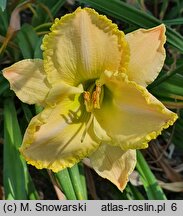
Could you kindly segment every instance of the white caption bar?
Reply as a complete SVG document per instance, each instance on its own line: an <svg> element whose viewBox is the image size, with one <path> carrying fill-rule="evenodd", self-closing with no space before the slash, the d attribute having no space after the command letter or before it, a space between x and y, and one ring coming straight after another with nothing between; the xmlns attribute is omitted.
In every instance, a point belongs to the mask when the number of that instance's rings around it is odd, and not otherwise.
<svg viewBox="0 0 183 216"><path fill-rule="evenodd" d="M6 215L11 216L15 215L20 216L31 216L36 215L34 216L45 215L43 216L51 215L68 216L66 215L73 216L77 215L82 216L90 215L99 216L116 216L120 215L131 216L139 216L143 215L148 216L154 216L158 215L165 216L169 215L174 216L178 216L183 215L183 200L171 201L170 200L164 201L151 201L147 200L143 201L117 200L116 201L106 200L105 201L101 200L93 201L95 200L77 201L71 201L67 200L62 201L56 200L57 201L49 200L41 200L29 201L23 200L25 201L0 201L0 215L2 216Z"/></svg>

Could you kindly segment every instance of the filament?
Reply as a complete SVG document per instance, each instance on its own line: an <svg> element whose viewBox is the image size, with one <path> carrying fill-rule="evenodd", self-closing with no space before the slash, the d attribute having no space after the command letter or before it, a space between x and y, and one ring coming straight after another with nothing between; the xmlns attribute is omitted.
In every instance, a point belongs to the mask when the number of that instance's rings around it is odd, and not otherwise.
<svg viewBox="0 0 183 216"><path fill-rule="evenodd" d="M86 125L85 130L84 130L81 138L81 142L83 142L87 132L89 128L90 127L94 117L93 113L91 113L90 117Z"/></svg>

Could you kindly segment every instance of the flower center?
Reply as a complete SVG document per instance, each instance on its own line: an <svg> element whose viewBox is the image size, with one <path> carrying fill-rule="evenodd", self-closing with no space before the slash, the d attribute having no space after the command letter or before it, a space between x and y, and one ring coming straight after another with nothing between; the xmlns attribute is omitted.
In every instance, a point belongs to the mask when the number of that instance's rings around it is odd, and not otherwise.
<svg viewBox="0 0 183 216"><path fill-rule="evenodd" d="M95 109L100 109L102 103L103 97L103 88L100 82L97 80L95 83L90 86L89 86L88 90L83 93L84 101L84 102L86 109L87 112L91 112Z"/></svg>
<svg viewBox="0 0 183 216"><path fill-rule="evenodd" d="M99 80L96 80L95 83L90 84L86 91L84 91L83 95L86 111L90 113L90 117L86 124L86 126L81 138L81 142L83 142L87 132L89 128L93 121L94 115L93 113L94 109L100 109L103 99L104 94L104 90L103 86Z"/></svg>

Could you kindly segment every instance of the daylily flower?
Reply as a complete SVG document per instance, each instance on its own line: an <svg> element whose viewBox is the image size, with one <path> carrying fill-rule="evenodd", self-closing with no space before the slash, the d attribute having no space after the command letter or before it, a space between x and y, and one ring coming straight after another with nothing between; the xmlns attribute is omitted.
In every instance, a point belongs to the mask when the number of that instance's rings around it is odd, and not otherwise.
<svg viewBox="0 0 183 216"><path fill-rule="evenodd" d="M146 86L155 79L163 66L166 54L163 46L166 40L165 33L165 26L161 25L148 30L140 29L126 35L121 31L105 16L100 15L92 9L86 8L78 8L75 12L64 16L60 20L56 19L51 28L51 32L44 37L42 45L43 59L29 59L18 62L3 70L4 76L9 80L11 88L22 101L29 104L38 104L44 107L44 110L32 119L26 131L20 151L27 161L39 169L47 168L57 172L67 167L71 167L85 157L89 158L94 169L99 175L110 180L122 191L125 187L129 175L134 169L136 162L135 149L148 148L148 142L158 136L162 130L173 124L177 118L176 114L170 111L159 101L147 91Z"/></svg>

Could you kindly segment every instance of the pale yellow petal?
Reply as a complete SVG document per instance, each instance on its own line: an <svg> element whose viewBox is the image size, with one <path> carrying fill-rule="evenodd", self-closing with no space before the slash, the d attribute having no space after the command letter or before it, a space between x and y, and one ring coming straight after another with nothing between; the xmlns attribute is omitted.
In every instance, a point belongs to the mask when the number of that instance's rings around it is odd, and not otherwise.
<svg viewBox="0 0 183 216"><path fill-rule="evenodd" d="M82 9L78 8L75 12L64 16L60 20L56 18L55 22L51 28L51 33L50 33L44 37L42 48L44 51L44 57L45 69L48 75L48 79L53 85L61 80L66 82L68 84L76 86L86 80L98 78L105 69L114 71L118 70L119 66L124 70L128 63L129 53L129 49L126 41L124 38L124 33L118 30L116 24L114 24L104 16L100 15L92 9L86 8Z"/></svg>
<svg viewBox="0 0 183 216"><path fill-rule="evenodd" d="M22 101L29 104L39 104L44 105L45 103L45 99L49 91L50 87L46 78L46 75L43 66L43 61L40 59L27 59L18 62L9 67L4 69L3 72L4 77L10 82L10 86L12 90L16 93L17 97Z"/></svg>
<svg viewBox="0 0 183 216"><path fill-rule="evenodd" d="M51 104L53 105L62 100L63 100L64 97L72 96L73 94L73 96L80 93L81 94L84 90L83 91L83 87L82 85L76 86L78 87L68 85L67 83L63 82L59 82L52 86L52 88L50 90L48 95L46 99L46 102L51 105Z"/></svg>
<svg viewBox="0 0 183 216"><path fill-rule="evenodd" d="M129 80L130 80L134 81L143 86L146 86L152 82L153 82L156 77L157 77L163 66L166 55L164 47L164 44L166 40L165 31L165 27L163 24L156 27L147 30L143 29L139 29L126 35L126 40L128 41L130 49L130 58L129 67L127 73Z"/></svg>
<svg viewBox="0 0 183 216"><path fill-rule="evenodd" d="M100 124L94 116L93 123L93 130L94 134L98 137L99 140L104 141L106 142L104 143L108 143L111 142L111 137L108 135L106 130L104 129L106 128L102 128ZM98 116L97 114L96 112L96 116Z"/></svg>
<svg viewBox="0 0 183 216"><path fill-rule="evenodd" d="M103 144L90 156L91 164L94 169L101 177L106 178L109 180L118 187L118 189L122 191L125 188L128 181L128 178L134 169L136 164L136 151L134 150L122 151L120 147L112 146Z"/></svg>
<svg viewBox="0 0 183 216"><path fill-rule="evenodd" d="M98 123L97 127L101 126L102 130L95 130L95 134L97 135L100 140L103 135L105 142L106 140L105 132L111 139L112 144L120 146L123 150L141 148L145 148L148 146L148 142L152 139L155 139L161 132L165 128L167 128L174 123L177 118L177 115L169 110L143 87L139 85L132 81L128 81L126 74L114 74L106 70L102 78L102 82L104 82L105 87L104 98L100 109L94 112L95 117ZM96 132L99 131L99 134Z"/></svg>
<svg viewBox="0 0 183 216"><path fill-rule="evenodd" d="M29 164L36 166L37 169L47 168L52 170L56 172L63 169L67 167L71 167L89 154L97 148L99 144L96 142L94 137L89 134L89 130L85 133L86 124L89 119L89 114L85 113L81 108L77 97L74 101L66 99L58 104L54 107L47 107L39 114L32 119L27 129L23 140L23 144L20 149L21 152ZM85 135L83 138L83 134Z"/></svg>

